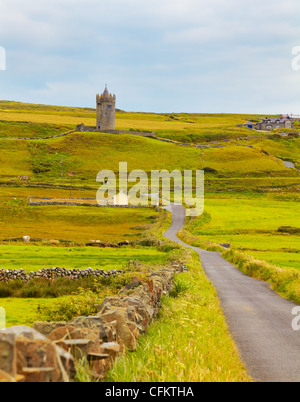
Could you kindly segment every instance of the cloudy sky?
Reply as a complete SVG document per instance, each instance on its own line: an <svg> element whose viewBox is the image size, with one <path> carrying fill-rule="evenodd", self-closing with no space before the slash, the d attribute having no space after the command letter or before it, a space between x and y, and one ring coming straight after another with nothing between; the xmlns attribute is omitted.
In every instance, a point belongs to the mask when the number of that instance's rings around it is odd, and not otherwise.
<svg viewBox="0 0 300 402"><path fill-rule="evenodd" d="M300 114L300 71L292 67L292 49L300 45L300 0L71 0L0 0L0 46L6 49L6 71L0 71L0 99L59 105L95 107L95 94L101 92L106 84L117 96L117 107L129 111L170 112L229 113L289 113Z"/></svg>

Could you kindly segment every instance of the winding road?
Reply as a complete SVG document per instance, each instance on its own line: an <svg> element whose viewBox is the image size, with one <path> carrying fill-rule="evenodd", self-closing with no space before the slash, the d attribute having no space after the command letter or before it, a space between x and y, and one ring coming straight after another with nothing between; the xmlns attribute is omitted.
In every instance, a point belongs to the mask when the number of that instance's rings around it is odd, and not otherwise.
<svg viewBox="0 0 300 402"><path fill-rule="evenodd" d="M206 251L189 245L180 240L177 236L178 231L185 226L185 210L183 206L172 204L171 209L173 217L172 224L164 236L171 240L195 251L199 254L206 275L216 288L231 334L239 350L242 359L250 376L257 382L300 382L300 331L293 330L292 322L295 317L291 310L297 305L281 297L269 288L269 284L245 275L239 269L222 258L220 253Z"/></svg>

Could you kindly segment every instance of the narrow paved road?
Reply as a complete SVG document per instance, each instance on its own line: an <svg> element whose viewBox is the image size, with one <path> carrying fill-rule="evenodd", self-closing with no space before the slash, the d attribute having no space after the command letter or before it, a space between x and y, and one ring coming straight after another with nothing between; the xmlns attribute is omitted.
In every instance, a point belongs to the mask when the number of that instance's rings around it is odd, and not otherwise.
<svg viewBox="0 0 300 402"><path fill-rule="evenodd" d="M300 331L292 330L292 320L296 317L292 315L292 309L297 305L284 299L270 289L267 283L246 276L237 268L221 257L220 253L205 251L182 242L177 236L177 232L185 226L185 207L172 205L173 221L169 230L165 233L165 237L194 250L199 254L203 268L208 278L215 286L231 333L250 376L256 381L265 382L300 382Z"/></svg>

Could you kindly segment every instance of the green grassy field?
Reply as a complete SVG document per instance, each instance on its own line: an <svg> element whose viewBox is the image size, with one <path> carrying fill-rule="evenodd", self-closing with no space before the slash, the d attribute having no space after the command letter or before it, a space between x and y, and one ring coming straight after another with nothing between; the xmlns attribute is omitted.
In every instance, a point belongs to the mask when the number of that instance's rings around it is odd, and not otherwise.
<svg viewBox="0 0 300 402"><path fill-rule="evenodd" d="M168 259L168 254L151 247L144 248L140 247L125 247L121 249L108 248L78 247L60 247L26 246L0 246L0 268L9 269L18 269L23 268L28 272L46 268L58 267L70 269L86 269L90 267L94 269L102 269L106 270L121 269L128 265L129 262L138 260L142 264L164 264Z"/></svg>
<svg viewBox="0 0 300 402"><path fill-rule="evenodd" d="M229 241L237 249L282 252L282 249L292 251L299 249L298 237L279 235L276 231L279 226L288 225L297 226L299 219L297 209L300 174L297 170L285 167L283 161L287 160L299 165L300 138L290 137L281 138L272 134L261 138L252 131L237 126L248 120L259 120L261 116L213 114L162 114L117 112L116 125L119 129L155 130L159 136L176 140L195 143L210 140L219 141L225 138L232 140L226 143L215 143L208 149L185 147L141 137L91 133L76 133L63 137L46 140L40 139L28 141L3 138L16 132L17 136L28 136L32 133L38 138L52 132L56 133L75 127L77 123L94 124L96 110L87 108L70 108L46 105L35 105L4 101L0 103L0 134L2 125L0 179L2 183L0 190L0 218L2 226L2 239L20 237L25 234L35 238L58 239L82 242L95 238L104 241L118 241L125 238L138 239L155 224L155 212L146 210L142 212L109 211L90 207L29 207L26 200L31 196L67 197L72 183L73 198L94 198L98 186L95 179L99 170L110 169L117 173L120 161L128 161L128 170L141 169L148 172L154 169L181 170L206 168L206 211L212 218L198 230L196 223L192 225L191 232L217 242ZM19 177L23 174L29 174L29 183L20 182ZM67 175L69 171L76 173L71 182ZM251 133L252 138L242 139Z"/></svg>
<svg viewBox="0 0 300 402"><path fill-rule="evenodd" d="M1 228L0 241L30 236L32 238L44 240L60 240L85 243L91 240L100 240L104 242L118 242L125 239L132 241L141 239L148 230L160 224L162 216L153 208L128 209L120 208L119 209L94 206L72 206L54 205L34 206L28 205L28 198L32 196L45 197L65 196L69 198L69 190L36 189L11 187L0 187L0 218ZM96 192L74 191L73 196L88 198L96 198Z"/></svg>
<svg viewBox="0 0 300 402"><path fill-rule="evenodd" d="M126 113L120 111L116 113L116 129L127 130L156 131L160 137L187 142L200 142L215 139L234 138L247 135L250 131L244 128L237 127L238 124L242 124L251 119L258 121L262 116L245 115L207 114L192 114L182 113L178 114L132 113ZM77 124L83 123L91 126L95 125L96 113L95 109L83 108L76 108L42 105L35 105L13 102L2 101L0 104L0 120L7 122L28 122L37 124L58 125L67 126L71 128L75 128Z"/></svg>
<svg viewBox="0 0 300 402"><path fill-rule="evenodd" d="M9 327L17 325L26 325L31 326L34 322L38 320L38 314L37 310L40 305L42 307L51 305L53 303L53 299L34 299L30 298L26 299L16 298L0 298L0 307L4 307L6 314L6 327Z"/></svg>
<svg viewBox="0 0 300 402"><path fill-rule="evenodd" d="M70 126L57 125L53 124L38 123L24 122L12 122L0 121L0 137L3 138L15 137L28 138L40 138L52 136L67 132L71 130Z"/></svg>
<svg viewBox="0 0 300 402"><path fill-rule="evenodd" d="M128 170L141 169L147 172L155 169L180 170L211 168L215 173L207 175L209 179L214 180L221 178L289 178L294 177L299 179L299 174L296 170L284 167L283 159L299 163L300 138L286 138L282 139L270 135L269 138L257 138L255 132L237 126L250 119L258 120L260 116L234 115L181 114L177 115L117 112L115 126L119 129L132 130L156 131L158 136L189 143L197 143L209 140L218 141L224 139L233 139L227 143L213 144L222 148L201 149L180 146L151 139L127 135L118 136L109 134L87 133L76 133L63 137L46 140L40 138L46 135L61 133L74 128L82 122L88 125L95 125L95 110L91 109L68 108L40 105L33 105L2 101L0 105L0 135L1 157L0 180L17 182L20 175L29 175L31 183L39 182L61 185L69 184L68 172L74 172L73 182L78 187L88 187L96 188L96 175L100 170L109 169L118 172L119 161L128 161ZM12 137L15 131L16 137L27 137L33 135L40 139L27 141L14 139L6 139L8 135ZM250 135L254 138L246 140L235 140ZM147 149L147 158L143 157ZM1 136L1 123L3 127ZM235 145L248 145L243 147Z"/></svg>
<svg viewBox="0 0 300 402"><path fill-rule="evenodd" d="M290 268L300 269L300 236L280 233L276 230L281 226L300 227L299 203L300 175L300 138L296 134L300 124L285 138L270 133L265 136L238 126L249 120L256 121L265 116L216 114L179 114L129 113L120 111L116 112L116 128L122 130L155 131L158 137L194 146L184 146L136 136L92 133L73 133L60 138L42 139L74 129L77 124L95 125L96 115L95 109L52 106L0 101L0 225L0 268L24 268L28 271L55 266L70 268L120 268L137 259L146 266L165 263L174 251L168 252L168 247L88 248L83 245L92 239L115 243L125 239L136 241L160 238L171 221L167 213L160 214L154 209L117 209L77 206L28 206L28 197L95 198L97 189L96 176L100 170L109 169L118 172L120 162L128 162L128 171L139 169L149 172L153 170L205 170L205 212L203 216L187 220L186 234L201 242L221 243L230 242L233 249L283 268L289 277ZM211 285L207 283L199 266L192 264L193 270L181 277L192 284L183 295L165 303L161 317L147 336L143 338L137 354L120 363L112 374L112 379L140 381L145 380L162 381L179 378L186 381L248 380L229 335ZM36 319L37 306L41 304L45 311L52 307L53 299L0 299L0 304L7 310L8 325L30 323ZM8 239L22 238L25 234L40 240L35 244L7 243ZM65 311L69 301L68 297L57 297L58 308ZM298 287L291 285L288 292L294 299L299 294ZM50 246L48 241L58 239L70 243ZM284 161L294 162L296 169L285 167ZM163 371L159 358L171 364ZM20 181L21 175L29 175L29 182ZM196 321L202 325L185 325L188 319L192 324ZM199 143L209 148L196 148ZM75 173L71 181L68 172ZM7 137L20 137L26 140Z"/></svg>
<svg viewBox="0 0 300 402"><path fill-rule="evenodd" d="M27 174L30 178L30 183L39 182L61 185L70 185L70 179L66 172L71 172L76 175L72 178L72 183L79 187L97 187L96 178L98 172L105 169L119 172L119 162L123 161L128 163L128 171L139 169L146 171L166 169L170 171L175 169L184 170L193 170L207 168L215 169L213 173L208 175L209 179L228 178L245 178L281 177L290 178L294 177L299 180L300 174L294 169L286 168L282 160L276 157L278 152L277 143L275 148L270 146L268 156L260 147L248 148L231 145L221 148L204 149L188 148L151 139L127 135L118 136L111 134L83 133L75 133L64 137L47 140L35 140L29 141L0 139L0 145L2 150L1 157L0 180L19 182L19 176ZM289 145L289 150L285 157L298 163L299 139L293 139ZM147 149L147 158L143 157L145 149ZM284 157L283 151L279 156Z"/></svg>
<svg viewBox="0 0 300 402"><path fill-rule="evenodd" d="M300 254L299 249L298 247L297 252L298 253L288 252L281 252L275 251L277 252L263 251L258 252L254 251L251 251L251 255L255 258L260 260L264 260L272 264L282 267L296 268L300 270Z"/></svg>
<svg viewBox="0 0 300 402"><path fill-rule="evenodd" d="M278 227L285 226L300 227L299 194L294 194L290 197L271 195L239 195L206 197L205 201L205 212L202 217L194 218L188 218L186 228L192 235L213 243L230 243L233 249L240 250L257 258L258 257L276 265L289 267L300 268L299 262L300 236L291 234L278 232Z"/></svg>

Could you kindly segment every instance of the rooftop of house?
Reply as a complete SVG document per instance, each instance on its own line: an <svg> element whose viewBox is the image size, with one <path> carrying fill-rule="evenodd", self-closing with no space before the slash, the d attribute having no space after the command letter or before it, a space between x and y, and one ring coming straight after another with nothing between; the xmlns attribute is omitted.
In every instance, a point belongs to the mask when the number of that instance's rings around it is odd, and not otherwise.
<svg viewBox="0 0 300 402"><path fill-rule="evenodd" d="M281 116L280 118L269 118L267 117L260 122L271 123L281 123L279 122L283 123L287 121L291 120L293 119L289 116L285 117Z"/></svg>

